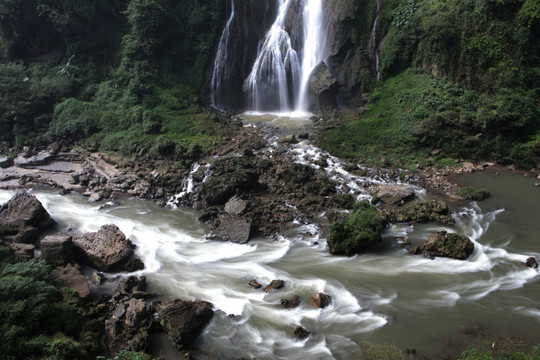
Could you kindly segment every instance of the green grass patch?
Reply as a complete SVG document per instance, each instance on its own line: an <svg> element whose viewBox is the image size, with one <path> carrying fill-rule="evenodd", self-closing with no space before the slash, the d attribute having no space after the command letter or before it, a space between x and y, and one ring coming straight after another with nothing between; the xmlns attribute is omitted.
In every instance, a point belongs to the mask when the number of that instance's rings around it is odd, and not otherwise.
<svg viewBox="0 0 540 360"><path fill-rule="evenodd" d="M486 189L481 188L477 188L470 186L472 187L461 187L456 190L456 194L462 197L467 200L480 201L485 199L489 197L490 195L489 191Z"/></svg>

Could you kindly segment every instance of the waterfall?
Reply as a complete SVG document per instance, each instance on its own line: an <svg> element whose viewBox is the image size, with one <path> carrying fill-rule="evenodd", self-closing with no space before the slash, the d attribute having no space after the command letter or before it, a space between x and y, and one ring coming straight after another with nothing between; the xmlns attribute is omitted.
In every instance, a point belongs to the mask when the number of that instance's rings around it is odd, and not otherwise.
<svg viewBox="0 0 540 360"><path fill-rule="evenodd" d="M292 45L291 38L285 29L286 25L285 21L291 0L279 0L279 7L275 22L259 45L258 54L250 74L243 85L246 93L248 106L251 110L260 111L308 111L308 92L309 78L316 65L323 59L324 40L323 42L322 0L303 0L303 46L300 52L300 57Z"/></svg>
<svg viewBox="0 0 540 360"><path fill-rule="evenodd" d="M230 27L235 15L235 11L234 0L231 0L231 14L227 22L219 42L218 49L215 60L213 70L211 82L211 104L215 109L224 110L222 84L223 80L229 78L227 75L228 67L227 68L228 48L230 32Z"/></svg>
<svg viewBox="0 0 540 360"><path fill-rule="evenodd" d="M378 18L379 18L381 7L380 9L381 0L376 0L376 16L373 25L370 38L368 42L368 55L373 64L376 75L376 79L380 81L380 68L379 51L376 37L377 33Z"/></svg>

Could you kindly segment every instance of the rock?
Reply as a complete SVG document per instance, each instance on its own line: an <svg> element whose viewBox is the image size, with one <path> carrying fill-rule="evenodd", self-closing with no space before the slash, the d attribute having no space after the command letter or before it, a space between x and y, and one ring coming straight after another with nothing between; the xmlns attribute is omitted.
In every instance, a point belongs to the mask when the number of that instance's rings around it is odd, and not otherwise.
<svg viewBox="0 0 540 360"><path fill-rule="evenodd" d="M232 214L235 215L241 215L246 209L249 202L241 199L237 196L233 196L225 205L224 209L226 213Z"/></svg>
<svg viewBox="0 0 540 360"><path fill-rule="evenodd" d="M413 200L415 196L414 190L408 186L404 185L377 185L371 187L371 195L382 202L386 204L391 204L393 205Z"/></svg>
<svg viewBox="0 0 540 360"><path fill-rule="evenodd" d="M89 197L88 201L91 202L97 202L102 200L102 194L94 192Z"/></svg>
<svg viewBox="0 0 540 360"><path fill-rule="evenodd" d="M116 292L122 295L128 295L138 291L145 291L147 282L146 281L146 277L144 276L134 277L136 276L130 276L130 277L122 279L117 286L115 292Z"/></svg>
<svg viewBox="0 0 540 360"><path fill-rule="evenodd" d="M456 221L449 214L448 204L442 201L429 201L416 204L400 210L391 215L391 222L413 222L420 223L435 222L443 224L453 225Z"/></svg>
<svg viewBox="0 0 540 360"><path fill-rule="evenodd" d="M255 289L259 289L263 286L260 283L253 279L249 281L248 285L254 288Z"/></svg>
<svg viewBox="0 0 540 360"><path fill-rule="evenodd" d="M81 298L85 298L90 294L90 290L87 278L83 275L79 269L73 265L69 264L63 267L58 267L52 270L50 274L50 278L52 282L56 285L60 287L65 286L70 288L78 293Z"/></svg>
<svg viewBox="0 0 540 360"><path fill-rule="evenodd" d="M13 166L13 158L6 156L0 156L0 168L8 168L12 166Z"/></svg>
<svg viewBox="0 0 540 360"><path fill-rule="evenodd" d="M36 197L25 192L19 192L10 199L5 209L0 214L0 222L4 224L15 224L20 225L20 221L24 223L24 225L29 225L38 229L42 230L52 226L56 223L54 221L50 216L41 203Z"/></svg>
<svg viewBox="0 0 540 360"><path fill-rule="evenodd" d="M526 261L526 266L531 268L536 269L539 267L539 264L537 260L533 257L529 257Z"/></svg>
<svg viewBox="0 0 540 360"><path fill-rule="evenodd" d="M34 258L34 254L35 246L31 244L19 243L11 243L10 246L14 254L14 258L15 262L25 262L30 260Z"/></svg>
<svg viewBox="0 0 540 360"><path fill-rule="evenodd" d="M53 266L61 266L66 264L71 261L72 257L72 236L68 234L62 233L57 233L45 237L40 241L41 257L43 259Z"/></svg>
<svg viewBox="0 0 540 360"><path fill-rule="evenodd" d="M309 89L311 101L310 111L321 113L328 110L335 109L337 106L337 98L339 90L339 85L337 80L324 62L320 62L315 68L312 73L309 82Z"/></svg>
<svg viewBox="0 0 540 360"><path fill-rule="evenodd" d="M266 286L263 290L266 292L270 292L276 289L280 289L284 287L284 281L279 279L275 279L277 280L272 280L271 283Z"/></svg>
<svg viewBox="0 0 540 360"><path fill-rule="evenodd" d="M445 257L462 260L466 259L474 252L474 244L468 237L456 234L448 234L446 231L442 230L429 236L428 239L421 248L422 254L427 257L431 258L438 257Z"/></svg>
<svg viewBox="0 0 540 360"><path fill-rule="evenodd" d="M129 272L132 272L144 269L145 265L143 261L137 258L136 258L129 260L125 265L125 270Z"/></svg>
<svg viewBox="0 0 540 360"><path fill-rule="evenodd" d="M476 170L476 166L473 163L469 162L463 162L462 171L462 172L469 173L470 173Z"/></svg>
<svg viewBox="0 0 540 360"><path fill-rule="evenodd" d="M296 139L295 135L287 135L280 138L279 138L278 142L282 144L297 144L298 142L297 137Z"/></svg>
<svg viewBox="0 0 540 360"><path fill-rule="evenodd" d="M87 233L77 238L73 241L74 247L74 255L76 260L82 263L92 267L98 270L107 272L121 268L132 256L134 252L134 245L125 236L115 224L102 226L98 232L92 233Z"/></svg>
<svg viewBox="0 0 540 360"><path fill-rule="evenodd" d="M297 325L294 330L294 337L295 335L298 339L303 340L307 338L310 334L310 331L306 330L306 329L299 325Z"/></svg>
<svg viewBox="0 0 540 360"><path fill-rule="evenodd" d="M89 280L91 284L92 285L96 287L101 285L102 284L106 281L106 278L104 274L100 272L92 272L91 276L90 276Z"/></svg>
<svg viewBox="0 0 540 360"><path fill-rule="evenodd" d="M157 311L160 319L160 323L168 334L169 338L174 346L179 350L190 346L211 319L214 313L212 308L212 304L208 302L200 300L192 301L177 300L172 302L168 302L157 305Z"/></svg>
<svg viewBox="0 0 540 360"><path fill-rule="evenodd" d="M128 301L117 303L112 315L105 321L105 326L104 341L108 350L113 353L120 350L133 351L137 352L146 350L148 341L148 330L150 319L150 315L147 309L146 302L140 299L131 298Z"/></svg>
<svg viewBox="0 0 540 360"><path fill-rule="evenodd" d="M328 295L323 293L317 293L313 294L310 300L311 303L314 307L319 308L323 308L327 306L331 303L332 298Z"/></svg>
<svg viewBox="0 0 540 360"><path fill-rule="evenodd" d="M298 295L294 295L291 299L281 299L281 305L287 309L290 309L298 307L301 303L301 300L299 296Z"/></svg>
<svg viewBox="0 0 540 360"><path fill-rule="evenodd" d="M46 151L42 151L37 154L33 156L25 157L24 154L20 154L14 160L14 164L19 167L32 167L49 164L51 162L55 159L54 155Z"/></svg>
<svg viewBox="0 0 540 360"><path fill-rule="evenodd" d="M251 239L253 230L252 222L238 216L230 214L225 214L220 217L220 223L218 227L213 231L211 238L215 240L226 241L230 241L236 243L245 244Z"/></svg>

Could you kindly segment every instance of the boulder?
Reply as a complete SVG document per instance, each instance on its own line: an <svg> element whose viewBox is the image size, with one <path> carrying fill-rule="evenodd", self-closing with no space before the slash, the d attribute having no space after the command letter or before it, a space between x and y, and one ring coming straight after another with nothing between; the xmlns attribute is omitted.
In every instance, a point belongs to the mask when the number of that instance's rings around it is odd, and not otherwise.
<svg viewBox="0 0 540 360"><path fill-rule="evenodd" d="M298 307L301 303L301 300L299 296L298 295L294 295L291 299L281 299L281 305L287 309L290 309Z"/></svg>
<svg viewBox="0 0 540 360"><path fill-rule="evenodd" d="M415 193L413 189L406 185L376 185L371 188L371 194L374 198L374 200L378 200L386 204L394 205L402 203L413 200L415 196Z"/></svg>
<svg viewBox="0 0 540 360"><path fill-rule="evenodd" d="M98 232L92 233L87 233L77 238L73 242L73 246L74 256L77 261L92 267L100 271L108 272L115 270L121 270L123 265L131 258L134 252L134 245L125 236L115 224L103 225Z"/></svg>
<svg viewBox="0 0 540 360"><path fill-rule="evenodd" d="M79 268L73 265L69 264L63 267L58 267L52 270L50 274L50 278L53 283L58 286L61 287L65 286L77 292L81 298L87 297L90 293L90 290L87 278L82 274Z"/></svg>
<svg viewBox="0 0 540 360"><path fill-rule="evenodd" d="M51 162L55 159L54 155L47 151L41 151L37 154L29 157L23 156L26 154L21 154L14 160L14 164L19 167L32 167L49 164Z"/></svg>
<svg viewBox="0 0 540 360"><path fill-rule="evenodd" d="M449 211L448 204L442 201L437 201L433 200L416 204L399 210L391 216L393 222L413 222L420 223L435 222L443 224L454 225L455 221L451 216Z"/></svg>
<svg viewBox="0 0 540 360"><path fill-rule="evenodd" d="M260 289L262 286L259 282L254 279L253 279L249 281L248 285L254 288L255 289Z"/></svg>
<svg viewBox="0 0 540 360"><path fill-rule="evenodd" d="M251 239L253 230L253 226L251 221L235 215L231 214L225 214L220 218L220 222L218 226L213 232L211 238L215 240L226 241L230 241L236 243L245 244Z"/></svg>
<svg viewBox="0 0 540 360"><path fill-rule="evenodd" d="M71 261L72 257L72 236L68 234L64 233L58 233L56 234L52 234L45 237L40 241L41 258L45 260L50 264L54 266L61 266L66 264Z"/></svg>
<svg viewBox="0 0 540 360"><path fill-rule="evenodd" d="M138 291L145 291L146 287L146 277L144 276L136 277L131 275L130 277L122 279L117 286L116 292L122 295L126 295L131 294Z"/></svg>
<svg viewBox="0 0 540 360"><path fill-rule="evenodd" d="M34 256L35 246L31 244L19 243L11 243L10 246L13 252L15 262L25 262L30 260L35 257Z"/></svg>
<svg viewBox="0 0 540 360"><path fill-rule="evenodd" d="M180 300L178 299L172 302L168 302L157 305L157 310L161 324L167 333L173 345L179 350L189 347L200 334L204 328L214 315L211 303L202 300L190 301Z"/></svg>
<svg viewBox="0 0 540 360"><path fill-rule="evenodd" d="M279 279L275 279L277 280L272 280L271 283L266 286L263 290L266 292L270 292L274 290L283 288L284 286L284 281Z"/></svg>
<svg viewBox="0 0 540 360"><path fill-rule="evenodd" d="M40 230L53 226L55 222L50 216L41 203L36 197L25 192L19 192L10 199L5 208L0 214L0 222L3 226L10 225L18 227L22 227L22 225L30 226Z"/></svg>
<svg viewBox="0 0 540 360"><path fill-rule="evenodd" d="M297 325L294 330L294 337L295 335L298 339L303 340L307 338L310 334L310 331L306 330L306 329L299 325Z"/></svg>
<svg viewBox="0 0 540 360"><path fill-rule="evenodd" d="M535 269L537 269L539 266L538 262L535 257L529 257L526 261L526 266Z"/></svg>
<svg viewBox="0 0 540 360"><path fill-rule="evenodd" d="M337 80L324 62L320 62L315 68L312 73L309 82L309 88L311 100L311 106L310 110L316 112L323 112L327 110L335 109L337 106L337 98L339 90L339 85Z"/></svg>
<svg viewBox="0 0 540 360"><path fill-rule="evenodd" d="M310 300L311 303L314 307L319 308L323 308L329 305L330 305L332 299L329 295L322 293L317 293L313 294Z"/></svg>
<svg viewBox="0 0 540 360"><path fill-rule="evenodd" d="M11 157L5 156L0 156L0 168L8 168L12 166L13 164L13 160Z"/></svg>
<svg viewBox="0 0 540 360"><path fill-rule="evenodd" d="M430 258L441 257L445 257L462 260L466 259L474 252L474 244L468 237L456 234L447 233L444 229L429 236L428 239L421 248L421 251L423 255Z"/></svg>
<svg viewBox="0 0 540 360"><path fill-rule="evenodd" d="M225 212L231 214L235 215L239 215L243 213L246 209L249 203L248 201L243 200L236 196L234 196L230 199L229 199L224 208Z"/></svg>
<svg viewBox="0 0 540 360"><path fill-rule="evenodd" d="M108 350L114 353L120 350L134 351L137 352L146 350L148 342L148 325L150 321L150 315L144 300L132 298L125 301L116 303L113 311L109 318L105 320L105 324L104 341Z"/></svg>

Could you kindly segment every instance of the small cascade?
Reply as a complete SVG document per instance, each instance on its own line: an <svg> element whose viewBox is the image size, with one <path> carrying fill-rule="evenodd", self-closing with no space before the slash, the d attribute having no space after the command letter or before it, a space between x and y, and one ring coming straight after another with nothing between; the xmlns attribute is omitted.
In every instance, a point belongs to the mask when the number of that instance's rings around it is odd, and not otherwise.
<svg viewBox="0 0 540 360"><path fill-rule="evenodd" d="M378 21L381 9L381 0L376 0L376 15L371 32L370 38L368 42L368 46L367 48L368 52L368 56L374 66L374 70L376 74L376 79L380 81L380 69L379 48L377 40L377 31Z"/></svg>
<svg viewBox="0 0 540 360"><path fill-rule="evenodd" d="M228 55L228 48L230 33L230 27L235 15L235 11L234 0L231 0L231 13L220 39L214 65L211 82L211 105L218 110L224 110L223 97L223 90L222 86L224 79L228 79L227 73L228 69L227 65Z"/></svg>
<svg viewBox="0 0 540 360"><path fill-rule="evenodd" d="M323 58L324 41L322 41L323 27L322 0L304 0L302 20L303 24L303 46L299 56L297 50L293 49L291 38L285 29L286 25L285 21L291 0L279 0L280 4L275 22L259 45L259 51L251 72L244 84L244 89L246 93L248 108L255 111L308 111L308 86L311 73L315 67Z"/></svg>
<svg viewBox="0 0 540 360"><path fill-rule="evenodd" d="M182 191L175 195L170 198L167 203L168 206L176 206L178 200L187 194L192 193L194 189L193 178L194 174L200 169L201 164L197 162L192 165L189 175L182 181ZM204 172L204 177L202 181L203 183L206 182L209 177L212 173L212 170L210 168L210 164L205 164L206 168Z"/></svg>

